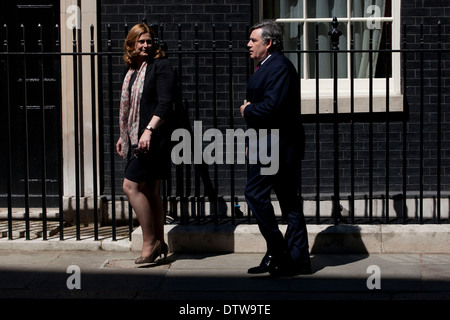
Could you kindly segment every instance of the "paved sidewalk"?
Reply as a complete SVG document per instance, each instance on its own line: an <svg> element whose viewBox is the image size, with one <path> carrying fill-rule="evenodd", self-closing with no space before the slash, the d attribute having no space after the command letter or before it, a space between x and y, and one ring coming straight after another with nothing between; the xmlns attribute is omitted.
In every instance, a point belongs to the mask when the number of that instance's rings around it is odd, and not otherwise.
<svg viewBox="0 0 450 320"><path fill-rule="evenodd" d="M255 308L270 308L266 310L252 309L264 319L303 307L336 306L329 301L340 303L350 301L348 306L360 306L366 303L389 302L405 300L414 302L407 307L417 306L416 302L438 300L443 301L450 300L450 254L325 254L312 256L313 274L284 278L273 278L268 275L248 275L247 269L258 264L263 256L259 253L206 254L170 254L164 264L160 259L155 264L135 265L134 260L139 254L133 251L108 251L102 250L80 251L0 251L0 306L23 306L23 299L29 305L51 307L58 305L72 306L77 303L87 303L98 307L100 302L107 302L109 308L92 309L113 312L112 306L125 306L131 302L145 306L164 307L172 320L186 312L194 312L198 318L220 319L233 317L249 311L233 309L248 306ZM209 316L199 313L208 311L214 312ZM325 309L320 312L332 312L333 308Z"/></svg>
<svg viewBox="0 0 450 320"><path fill-rule="evenodd" d="M370 299L450 299L450 254L325 254L312 256L313 274L284 278L273 278L268 275L247 275L247 268L259 264L262 254L169 254L165 264L160 260L153 264L135 265L134 260L139 253L131 251L99 251L0 251L0 298L72 298L95 299L177 299L184 300L207 299L222 300L277 300ZM75 287L79 284L80 289L68 289L68 283ZM73 268L80 271L73 274ZM75 281L78 275L80 281Z"/></svg>

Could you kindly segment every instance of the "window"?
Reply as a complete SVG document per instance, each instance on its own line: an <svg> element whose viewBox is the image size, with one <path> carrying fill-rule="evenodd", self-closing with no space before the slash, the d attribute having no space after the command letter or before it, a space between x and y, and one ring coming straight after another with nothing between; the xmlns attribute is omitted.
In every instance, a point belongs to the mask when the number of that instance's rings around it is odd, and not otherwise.
<svg viewBox="0 0 450 320"><path fill-rule="evenodd" d="M389 82L389 111L403 111L400 84L400 53L381 52L372 52L372 64L369 52L361 52L361 50L369 50L371 45L373 50L400 49L400 1L380 0L261 0L261 15L263 19L274 19L283 25L286 56L298 67L302 80L302 113L316 114L316 76L320 79L319 83L320 113L333 113L333 54L329 52L305 52L299 56L294 52L299 46L303 50L320 50L329 51L332 46L328 33L332 28L331 24L333 17L337 17L341 34L339 48L343 52L338 54L338 70L339 112L343 113L350 112L350 95L352 82L354 87L355 112L369 112L369 77L372 73L374 111L382 112L386 111L386 77ZM355 51L352 56L348 51L353 47Z"/></svg>

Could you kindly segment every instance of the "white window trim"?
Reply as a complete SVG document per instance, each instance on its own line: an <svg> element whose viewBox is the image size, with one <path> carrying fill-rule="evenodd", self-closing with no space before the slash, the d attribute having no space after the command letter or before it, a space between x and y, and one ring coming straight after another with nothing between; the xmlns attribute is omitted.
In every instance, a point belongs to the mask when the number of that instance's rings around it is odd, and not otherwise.
<svg viewBox="0 0 450 320"><path fill-rule="evenodd" d="M401 41L401 1L397 0L392 0L392 17L357 17L349 18L351 14L350 0L348 0L347 13L347 17L338 18L338 22L342 23L340 26L347 22L347 34L350 34L351 22L363 22L378 21L391 23L391 40L392 50L399 50ZM392 71L392 76L389 80L389 112L399 112L403 111L403 99L401 91L401 58L400 53L396 52L391 55ZM302 103L302 114L317 114L316 87L316 79L302 79L301 87ZM353 79L354 89L354 112L369 112L369 79L357 79ZM333 79L320 79L319 84L319 113L333 113ZM338 79L338 113L351 113L351 77L343 79ZM372 78L373 90L373 112L386 112L386 78ZM280 18L275 21L282 23L303 23L332 22L332 18ZM308 70L307 59L303 60L302 70ZM308 44L307 32L304 32L305 38L302 45ZM347 48L350 48L351 42L351 37L347 37ZM307 12L306 7L306 1L303 1L303 12ZM348 54L348 68L350 68L350 54ZM263 2L261 1L261 10Z"/></svg>

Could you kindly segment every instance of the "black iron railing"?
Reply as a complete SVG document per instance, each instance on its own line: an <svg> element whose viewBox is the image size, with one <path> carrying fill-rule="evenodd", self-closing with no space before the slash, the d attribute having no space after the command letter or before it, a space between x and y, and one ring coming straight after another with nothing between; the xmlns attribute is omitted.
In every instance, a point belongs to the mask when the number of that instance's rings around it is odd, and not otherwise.
<svg viewBox="0 0 450 320"><path fill-rule="evenodd" d="M450 187L448 176L450 136L444 130L450 126L443 76L449 51L442 44L441 23L436 26L437 34L432 43L425 46L423 26L420 30L420 43L408 43L408 29L404 25L401 49L392 50L390 37L386 37L386 49L355 50L353 46L346 50L339 49L339 23L335 20L330 26L331 48L327 50L302 50L300 32L297 50L285 50L297 57L297 69L301 70L301 56L316 55L315 68L317 76L320 66L318 57L322 54L331 54L333 58L333 111L327 115L320 112L320 78L316 79L316 113L303 116L307 148L302 166L299 197L314 204L311 213L305 211L308 223L449 223ZM92 146L93 182L91 197L108 204L107 218L99 220L97 200L92 202L92 221L94 238L99 240L99 227L105 226L111 230L113 240L117 239L117 226L127 224L129 236L135 225L131 206L125 209L128 219L118 218L116 203L124 199L119 187L122 176L114 146L118 135L118 88L114 60L122 55L120 48L114 48L110 25L106 29L106 51L97 51L91 26L90 52L80 52L77 31L73 30L73 52L61 52L60 29L54 28L55 39L53 44L43 43L42 38L36 40L39 50L27 51L24 26L20 28L21 39L9 39L7 25L3 29L3 48L0 54L1 70L1 117L5 147L1 160L2 168L2 220L7 226L4 235L13 240L14 221L24 221L25 239L32 239L30 221L41 221L42 239L47 240L49 219L58 222L57 233L62 241L68 224L63 191L63 178L62 113L61 70L62 56L72 57L73 75L74 182L75 186L73 213L76 239L81 240L82 192L81 167L87 160L80 155L80 78L88 77L86 73L80 76L80 57L90 56L89 74L92 118L92 142L82 141ZM165 48L178 76L179 95L175 110L182 127L192 132L192 122L205 120L204 128L246 128L238 114L238 108L245 95L245 81L252 73L245 46L237 46L232 27L228 26L226 47L217 47L216 26L211 26L210 40L201 48L196 24L192 48L183 49L182 26L178 26L177 48L168 48L163 25L154 25L158 35L158 43ZM200 163L173 166L173 177L162 183L162 195L169 223L189 224L194 223L253 223L251 212L246 209L242 191L245 181L246 165ZM355 53L369 53L369 112L359 113L355 112L354 65ZM385 111L375 111L373 102L373 54L385 54ZM401 55L403 110L395 113L390 110L390 69L393 55ZM350 113L339 113L338 55L345 55L350 60ZM40 135L38 154L31 157L30 135ZM56 128L56 141L49 148L49 127ZM206 95L210 104L209 110L202 109L202 100ZM36 218L30 213L36 206L40 212ZM30 70L37 71L35 80L29 78ZM18 49L11 50L12 41L20 43ZM411 214L414 205L408 204L409 199L415 203L416 213ZM329 202L332 208L323 210L323 204ZM48 110L56 121L49 123ZM49 95L52 99L53 109L48 107ZM33 109L33 119L30 123L29 111ZM331 145L332 158L328 159L330 152L326 148ZM39 167L31 163L38 157ZM375 212L374 203L383 208ZM47 216L50 208L54 214ZM358 167L363 162L364 170ZM359 200L363 207L356 205ZM425 209L424 202L430 203Z"/></svg>

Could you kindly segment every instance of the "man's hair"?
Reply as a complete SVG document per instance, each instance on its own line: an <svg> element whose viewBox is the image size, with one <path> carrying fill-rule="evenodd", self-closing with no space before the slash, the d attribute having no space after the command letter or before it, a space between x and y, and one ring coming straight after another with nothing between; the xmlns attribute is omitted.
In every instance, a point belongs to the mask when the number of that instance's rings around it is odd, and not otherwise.
<svg viewBox="0 0 450 320"><path fill-rule="evenodd" d="M277 51L283 51L283 31L281 25L277 23L273 20L264 20L255 24L251 27L250 32L257 29L262 29L261 36L263 43L267 43L270 38L272 41L272 45L269 49L270 52Z"/></svg>

